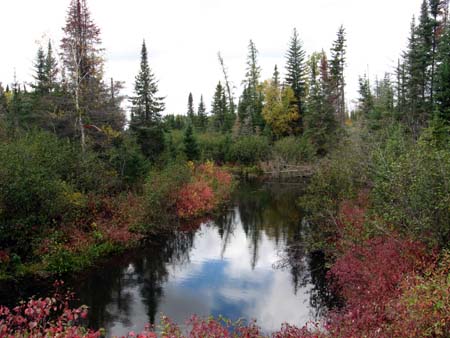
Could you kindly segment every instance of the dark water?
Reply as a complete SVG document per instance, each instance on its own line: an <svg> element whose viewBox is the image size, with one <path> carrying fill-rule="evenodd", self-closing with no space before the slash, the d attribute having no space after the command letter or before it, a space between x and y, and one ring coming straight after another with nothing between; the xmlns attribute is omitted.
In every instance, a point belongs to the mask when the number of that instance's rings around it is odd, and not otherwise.
<svg viewBox="0 0 450 338"><path fill-rule="evenodd" d="M140 331L146 323L158 322L161 312L182 325L193 313L201 316L222 315L232 319L244 318L255 319L265 332L277 330L283 322L299 325L318 318L325 307L324 295L327 294L323 276L323 257L319 254L305 255L302 250L285 250L289 245L303 238L302 216L294 203L300 192L291 186L243 185L235 194L234 203L224 215L201 225L198 229L161 240L162 243L114 259L88 276L73 284L82 302L90 306L90 325L97 328L104 327L108 332L120 335L132 330Z"/></svg>

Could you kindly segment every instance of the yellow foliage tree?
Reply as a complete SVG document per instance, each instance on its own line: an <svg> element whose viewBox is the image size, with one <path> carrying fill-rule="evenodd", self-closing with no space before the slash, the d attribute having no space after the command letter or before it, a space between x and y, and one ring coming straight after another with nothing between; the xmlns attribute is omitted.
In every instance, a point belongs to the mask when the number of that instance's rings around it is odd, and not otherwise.
<svg viewBox="0 0 450 338"><path fill-rule="evenodd" d="M287 86L281 89L277 84L272 81L265 81L263 86L265 100L262 114L266 123L271 129L274 135L278 138L295 134L299 132L299 122L300 118L294 92L291 87Z"/></svg>

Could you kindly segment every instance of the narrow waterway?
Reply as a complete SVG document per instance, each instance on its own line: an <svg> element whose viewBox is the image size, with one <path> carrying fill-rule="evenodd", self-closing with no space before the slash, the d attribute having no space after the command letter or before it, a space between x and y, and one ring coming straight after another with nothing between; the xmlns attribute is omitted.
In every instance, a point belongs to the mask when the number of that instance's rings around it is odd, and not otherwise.
<svg viewBox="0 0 450 338"><path fill-rule="evenodd" d="M324 283L323 258L320 254L305 255L302 250L286 250L291 244L303 240L302 216L296 205L296 200L300 193L298 186L280 185L245 184L238 188L229 209L221 216L203 223L194 230L182 232L157 244L114 259L73 284L81 302L90 306L90 326L107 328L107 332L121 335L133 330L140 331L146 323L157 323L162 313L181 325L194 314L201 316L224 316L233 320L238 318L255 319L264 331L268 332L279 329L282 323L301 325L320 316L325 307L326 288Z"/></svg>

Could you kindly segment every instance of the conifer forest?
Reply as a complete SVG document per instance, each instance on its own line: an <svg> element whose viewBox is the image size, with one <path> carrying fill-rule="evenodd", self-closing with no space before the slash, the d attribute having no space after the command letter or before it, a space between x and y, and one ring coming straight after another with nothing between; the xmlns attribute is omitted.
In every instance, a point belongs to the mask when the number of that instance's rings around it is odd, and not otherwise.
<svg viewBox="0 0 450 338"><path fill-rule="evenodd" d="M342 21L318 50L310 50L304 40L305 32L323 29L288 20L290 34L275 38L285 42L285 50L258 48L261 38L249 37L238 57L244 71L236 78L235 55L224 49L207 56L215 67L214 86L199 84L195 78L181 103L175 100L160 68L165 57L159 57L150 37L168 34L164 29L143 34L139 44L126 52L135 69L132 83L112 76L102 34L113 27L99 26L97 17L105 17L95 0L64 0L66 12L53 11L47 0L41 5L64 23L58 36L45 36L37 42L27 70L10 64L0 70L0 120L0 338L31 337L215 337L332 338L450 337L450 17L448 0L425 0L411 14L409 35L403 37L402 52L393 56L383 75L371 73L369 66L355 80L349 70L356 62L365 66L367 61L352 56L353 51L363 47L351 42L356 33L364 35L364 30ZM246 20L252 26L268 5L262 2ZM183 44L178 51L180 60L188 54L195 56L198 51ZM241 15L227 19L229 26L240 26ZM2 54L18 53L19 48L3 45ZM15 28L1 25L3 34L14 34ZM369 48L383 50L383 43L372 41ZM205 18L205 30L211 29L215 19ZM144 7L151 10L161 4L152 0ZM109 21L126 32L128 24ZM266 25L276 25L283 19L273 17ZM211 0L198 6L214 6L220 0ZM341 0L339 6L353 6L349 0ZM295 8L306 8L306 2L298 1ZM21 14L10 12L6 15L19 18ZM324 13L334 8L323 5Z"/></svg>

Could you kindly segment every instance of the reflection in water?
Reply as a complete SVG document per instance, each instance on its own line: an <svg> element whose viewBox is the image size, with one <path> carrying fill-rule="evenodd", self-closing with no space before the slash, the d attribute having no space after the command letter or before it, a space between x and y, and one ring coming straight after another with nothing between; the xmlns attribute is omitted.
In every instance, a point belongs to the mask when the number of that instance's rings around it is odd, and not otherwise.
<svg viewBox="0 0 450 338"><path fill-rule="evenodd" d="M231 319L245 318L256 319L264 331L277 330L283 322L301 325L312 319L316 319L324 307L323 297L327 296L323 273L323 257L318 254L306 256L303 250L291 250L293 243L301 242L303 236L301 217L295 203L298 192L278 187L264 187L245 184L236 194L234 207L212 221L203 223L197 231L179 233L163 240L161 244L142 249L127 256L117 258L87 277L76 289L83 303L90 306L90 325L94 327L105 327L108 332L120 335L132 330L141 330L147 322L156 322L162 312L181 325L193 314L204 316L225 316ZM284 269L276 269L282 252L288 259L282 262L296 262L296 264L283 264Z"/></svg>

